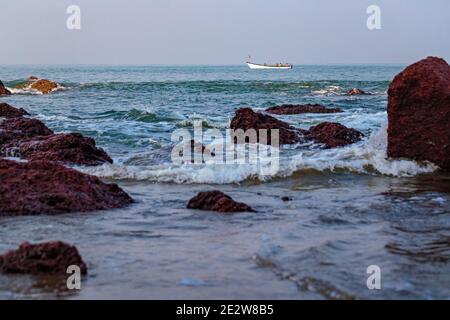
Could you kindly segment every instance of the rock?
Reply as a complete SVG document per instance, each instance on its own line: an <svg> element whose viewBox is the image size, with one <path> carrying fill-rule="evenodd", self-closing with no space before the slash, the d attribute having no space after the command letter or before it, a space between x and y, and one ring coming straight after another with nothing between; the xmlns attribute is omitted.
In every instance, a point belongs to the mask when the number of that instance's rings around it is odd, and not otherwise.
<svg viewBox="0 0 450 320"><path fill-rule="evenodd" d="M12 142L17 143L22 140L33 137L41 136L45 136L53 134L53 133L45 124L40 121L36 119L22 118L8 118L0 122L0 153L1 155L1 150L7 144Z"/></svg>
<svg viewBox="0 0 450 320"><path fill-rule="evenodd" d="M220 191L211 191L207 192L200 192L188 202L187 208L192 209L208 210L213 211L217 211L222 213L243 212L255 212L252 208L247 205L243 203L236 202L229 196Z"/></svg>
<svg viewBox="0 0 450 320"><path fill-rule="evenodd" d="M328 122L323 122L316 126L311 127L306 135L306 138L311 139L317 143L324 144L325 148L330 148L339 147L354 143L360 141L364 137L363 133L351 128L348 128L338 123Z"/></svg>
<svg viewBox="0 0 450 320"><path fill-rule="evenodd" d="M1 117L8 118L21 117L25 115L29 115L29 113L22 108L18 109L6 103L0 103L0 119Z"/></svg>
<svg viewBox="0 0 450 320"><path fill-rule="evenodd" d="M6 88L2 82L1 80L0 83L0 96L5 95L11 95L11 92L7 89Z"/></svg>
<svg viewBox="0 0 450 320"><path fill-rule="evenodd" d="M276 106L266 109L266 112L273 114L282 115L287 115L307 113L338 113L343 111L338 108L328 108L322 105L318 104L312 104L298 105L286 104L284 105Z"/></svg>
<svg viewBox="0 0 450 320"><path fill-rule="evenodd" d="M79 266L82 275L87 274L87 268L80 255L76 247L72 246L60 241L49 242L37 244L31 244L27 242L22 243L17 250L8 252L0 256L0 273L9 274L58 275L67 275L67 267L74 265Z"/></svg>
<svg viewBox="0 0 450 320"><path fill-rule="evenodd" d="M31 161L26 163L0 159L0 216L34 215L43 214L53 215L72 212L85 212L106 209L119 208L131 203L132 199L116 184L106 184L96 177L84 174L56 163L47 161Z"/></svg>
<svg viewBox="0 0 450 320"><path fill-rule="evenodd" d="M105 163L112 163L113 161L103 149L96 147L95 139L85 137L78 133L69 133L67 134L56 134L11 142L11 143L3 146L1 153L10 156L14 156L29 160L44 160L60 162L69 164L93 166Z"/></svg>
<svg viewBox="0 0 450 320"><path fill-rule="evenodd" d="M259 135L258 130L263 129L267 129L267 144L270 144L271 139L270 130L275 129L279 129L279 144L291 144L303 141L304 130L298 129L291 126L287 123L279 120L269 115L259 112L255 112L249 108L241 108L236 111L229 127L234 130L241 129L245 131L251 129L255 129L259 142ZM236 135L234 135L235 141L236 143Z"/></svg>
<svg viewBox="0 0 450 320"><path fill-rule="evenodd" d="M58 88L58 84L55 82L45 79L38 79L37 77L31 76L23 83L21 83L15 86L14 88L19 89L29 89L36 90L44 94L47 94Z"/></svg>
<svg viewBox="0 0 450 320"><path fill-rule="evenodd" d="M450 67L445 60L435 57L429 57L409 66L395 77L389 86L388 95L388 141L387 156L394 158L404 158L421 161L431 161L445 171L450 171Z"/></svg>
<svg viewBox="0 0 450 320"><path fill-rule="evenodd" d="M287 196L284 196L280 199L285 202L292 201L293 199L291 197Z"/></svg>
<svg viewBox="0 0 450 320"><path fill-rule="evenodd" d="M52 81L44 79L40 79L40 80L33 81L30 87L32 89L37 90L44 94L50 93L52 91L58 87L58 84Z"/></svg>
<svg viewBox="0 0 450 320"><path fill-rule="evenodd" d="M364 91L364 90L356 88L354 88L347 91L346 95L368 95L370 94Z"/></svg>

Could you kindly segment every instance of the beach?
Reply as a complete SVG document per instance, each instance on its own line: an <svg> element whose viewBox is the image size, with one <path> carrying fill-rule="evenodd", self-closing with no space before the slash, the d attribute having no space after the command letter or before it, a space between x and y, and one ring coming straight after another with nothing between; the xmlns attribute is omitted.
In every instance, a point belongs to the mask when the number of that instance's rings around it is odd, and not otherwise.
<svg viewBox="0 0 450 320"><path fill-rule="evenodd" d="M93 139L115 161L97 166L71 166L77 170L117 184L136 201L125 208L51 216L1 217L0 252L15 249L21 241L37 242L60 240L76 245L89 269L79 291L66 290L64 280L45 277L8 275L0 277L0 299L25 298L68 298L93 299L114 298L201 299L445 299L450 297L449 265L450 253L450 176L429 163L387 158L387 92L390 80L406 66L402 65L316 65L296 66L291 70L252 72L244 66L77 66L13 65L1 67L0 78L13 95L0 98L1 102L23 108L56 132L78 132ZM280 169L272 175L262 175L253 165L173 165L170 156L172 131L179 129L192 130L194 121L199 120L205 129L212 128L225 132L236 110L244 106L260 112L275 105L316 103L343 110L339 113L280 115L275 116L298 128L306 129L325 121L337 122L360 131L366 136L359 142L338 148L324 149L313 143L281 146ZM245 212L229 215L186 209L186 203L199 191L219 190L251 206L257 212ZM56 81L60 86L49 95L13 87L30 74ZM371 264L381 267L383 290L369 290L366 285L367 269ZM367 95L347 95L352 88L361 88Z"/></svg>

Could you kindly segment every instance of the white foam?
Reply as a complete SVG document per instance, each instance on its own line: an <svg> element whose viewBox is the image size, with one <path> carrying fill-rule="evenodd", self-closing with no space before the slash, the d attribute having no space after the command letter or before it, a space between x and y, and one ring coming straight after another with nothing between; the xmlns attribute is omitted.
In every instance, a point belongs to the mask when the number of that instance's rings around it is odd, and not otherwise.
<svg viewBox="0 0 450 320"><path fill-rule="evenodd" d="M168 164L153 166L139 166L115 165L107 164L97 167L79 168L83 172L105 178L125 180L142 180L160 182L187 183L200 183L221 184L238 183L251 178L266 181L276 177L288 177L297 172L304 170L331 171L341 170L360 173L386 175L399 177L412 176L433 171L438 168L430 163L419 163L407 160L392 160L386 158L387 136L387 124L384 124L380 130L369 138L356 144L341 148L329 149L311 149L303 150L297 154L286 159L280 159L280 170L271 176L261 174L258 166L250 164L232 165L220 165L216 164L202 165L178 165Z"/></svg>

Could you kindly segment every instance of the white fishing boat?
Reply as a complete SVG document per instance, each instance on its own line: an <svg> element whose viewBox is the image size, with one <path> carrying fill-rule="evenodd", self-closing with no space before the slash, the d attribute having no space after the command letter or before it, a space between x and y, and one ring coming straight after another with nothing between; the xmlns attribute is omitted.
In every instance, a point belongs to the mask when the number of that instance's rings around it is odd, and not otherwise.
<svg viewBox="0 0 450 320"><path fill-rule="evenodd" d="M294 65L286 63L269 64L263 63L265 64L259 64L251 62L251 58L249 55L248 61L247 59L246 63L250 69L292 69Z"/></svg>

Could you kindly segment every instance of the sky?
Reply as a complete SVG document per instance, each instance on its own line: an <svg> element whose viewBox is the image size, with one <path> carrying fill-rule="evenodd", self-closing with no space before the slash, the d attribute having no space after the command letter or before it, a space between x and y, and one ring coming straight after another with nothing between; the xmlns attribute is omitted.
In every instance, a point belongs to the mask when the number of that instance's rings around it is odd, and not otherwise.
<svg viewBox="0 0 450 320"><path fill-rule="evenodd" d="M248 54L252 55L254 62L288 62L298 64L344 64L379 63L408 64L430 55L439 56L450 62L450 0L215 0L0 0L0 19L3 33L0 43L0 64L237 64L244 62ZM65 24L70 15L66 13L68 5L78 5L81 10L81 30L69 30ZM366 13L368 5L378 5L381 11L381 30L368 30L366 22L370 15Z"/></svg>

